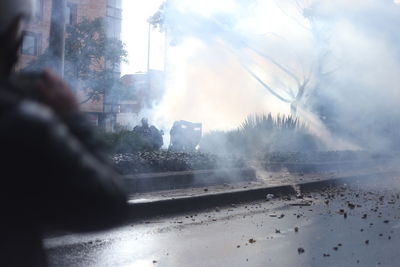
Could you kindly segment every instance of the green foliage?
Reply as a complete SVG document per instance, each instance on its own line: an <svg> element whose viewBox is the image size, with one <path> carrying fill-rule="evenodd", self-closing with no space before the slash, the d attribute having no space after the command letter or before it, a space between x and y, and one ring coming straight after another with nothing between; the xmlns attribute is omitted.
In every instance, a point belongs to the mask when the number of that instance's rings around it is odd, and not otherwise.
<svg viewBox="0 0 400 267"><path fill-rule="evenodd" d="M125 98L129 93L128 89L122 84L116 71L118 70L120 62L126 62L127 53L122 42L116 39L108 38L105 31L105 21L102 17L92 20L85 19L78 24L68 25L66 29L65 50L65 65L64 76L66 81L68 81L73 88L78 88L86 92L86 98L83 103L92 100L99 100L101 96L106 95L113 100L118 101L117 97L121 98ZM50 51L47 49L42 55L28 65L24 70L29 71L39 71L51 64L52 60Z"/></svg>
<svg viewBox="0 0 400 267"><path fill-rule="evenodd" d="M264 115L251 115L246 118L244 122L239 129L244 132L249 131L253 132L256 131L260 132L264 131L279 130L281 131L286 130L294 131L299 130L306 130L307 128L305 124L301 123L299 119L295 117L291 116L282 116L278 115L275 119L272 116L270 112L268 115L262 114Z"/></svg>
<svg viewBox="0 0 400 267"><path fill-rule="evenodd" d="M166 30L165 19L166 21L166 13L167 3L165 2L163 3L162 3L157 12L152 15L148 20L148 24L149 23L155 28L159 29L160 32L165 32Z"/></svg>
<svg viewBox="0 0 400 267"><path fill-rule="evenodd" d="M106 145L110 151L115 154L120 153L132 153L145 151L149 151L153 150L153 145L143 139L137 134L132 131L126 130L120 130L120 131L113 133L102 131L98 131L98 136Z"/></svg>
<svg viewBox="0 0 400 267"><path fill-rule="evenodd" d="M158 29L159 31L163 33L167 33L169 41L169 45L174 46L175 46L181 41L179 36L180 34L181 29L180 29L179 25L175 25L167 21L167 15L166 15L168 11L171 11L171 7L168 3L168 1L164 1L160 6L158 10L151 16L147 20L149 24L153 26L154 29Z"/></svg>
<svg viewBox="0 0 400 267"><path fill-rule="evenodd" d="M268 115L259 115L249 116L238 129L226 132L216 131L205 135L200 145L200 150L207 152L214 152L229 154L238 154L253 155L261 152L286 151L296 152L313 151L318 150L318 143L315 137L310 134L306 125L300 122L298 118L290 116L281 116L279 115L275 118L269 113Z"/></svg>

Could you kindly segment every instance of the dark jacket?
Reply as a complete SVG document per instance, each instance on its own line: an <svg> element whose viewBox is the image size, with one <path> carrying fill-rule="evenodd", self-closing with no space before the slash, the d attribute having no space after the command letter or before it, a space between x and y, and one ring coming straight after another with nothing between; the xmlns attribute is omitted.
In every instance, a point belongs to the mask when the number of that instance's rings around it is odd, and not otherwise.
<svg viewBox="0 0 400 267"><path fill-rule="evenodd" d="M74 231L88 231L104 229L121 222L126 214L127 203L121 179L114 171L84 117L80 114L71 114L67 117L60 118L48 108L40 103L27 99L15 93L11 85L4 81L0 86L0 198L1 217L0 230L0 266L42 266L46 264L41 242L43 226L50 225L61 230Z"/></svg>

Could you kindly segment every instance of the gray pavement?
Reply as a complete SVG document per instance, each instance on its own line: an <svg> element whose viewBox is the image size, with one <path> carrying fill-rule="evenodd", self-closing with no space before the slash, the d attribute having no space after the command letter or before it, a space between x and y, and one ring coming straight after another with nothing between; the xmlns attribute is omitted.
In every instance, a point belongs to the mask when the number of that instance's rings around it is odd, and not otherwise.
<svg viewBox="0 0 400 267"><path fill-rule="evenodd" d="M149 221L140 221L136 223L105 232L82 235L68 235L46 239L45 242L51 266L204 266L399 266L400 258L400 181L397 176L383 178L379 177L367 183L355 184L314 193L303 192L302 198L289 197L254 202L247 204L218 207L202 212L192 212L176 216L154 218Z"/></svg>

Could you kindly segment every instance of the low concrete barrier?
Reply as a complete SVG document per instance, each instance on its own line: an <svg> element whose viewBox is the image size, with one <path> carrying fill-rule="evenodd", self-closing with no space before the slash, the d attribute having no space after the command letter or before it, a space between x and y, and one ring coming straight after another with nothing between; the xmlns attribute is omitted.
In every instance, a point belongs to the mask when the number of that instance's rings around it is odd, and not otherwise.
<svg viewBox="0 0 400 267"><path fill-rule="evenodd" d="M193 187L198 187L216 185L227 183L243 182L256 180L256 173L254 169L250 168L246 168L242 169L229 169L207 170L186 171L180 172L151 173L147 174L130 175L123 177L129 194L136 193L140 193L165 190L179 189Z"/></svg>
<svg viewBox="0 0 400 267"><path fill-rule="evenodd" d="M363 168L375 166L387 165L392 163L384 160L372 160L370 161L343 161L321 162L304 163L300 162L299 163L281 162L270 162L264 164L264 168L269 171L274 171L272 172L280 171L285 169L290 172L297 173L322 173L336 171L350 171Z"/></svg>

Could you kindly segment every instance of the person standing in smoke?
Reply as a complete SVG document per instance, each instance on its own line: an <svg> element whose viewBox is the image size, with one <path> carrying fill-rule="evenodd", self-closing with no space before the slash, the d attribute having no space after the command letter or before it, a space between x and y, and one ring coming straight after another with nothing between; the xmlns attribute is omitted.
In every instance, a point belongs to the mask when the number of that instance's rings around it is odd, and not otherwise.
<svg viewBox="0 0 400 267"><path fill-rule="evenodd" d="M154 125L149 126L148 119L146 118L142 118L141 122L142 126L135 126L133 130L134 133L138 135L145 144L147 149L152 151L155 150L159 150L163 145L163 131L158 130Z"/></svg>
<svg viewBox="0 0 400 267"><path fill-rule="evenodd" d="M47 71L37 75L36 81L30 83L31 88L21 87L23 76L11 73L17 61L24 27L32 13L34 0L0 0L0 41L2 45L0 51L0 156L1 167L0 206L1 215L0 226L0 266L46 266L46 259L42 243L43 228L48 226L65 231L85 231L100 230L116 225L124 220L127 213L127 204L122 182L109 163L86 120L79 111L79 106L70 89L59 78Z"/></svg>

